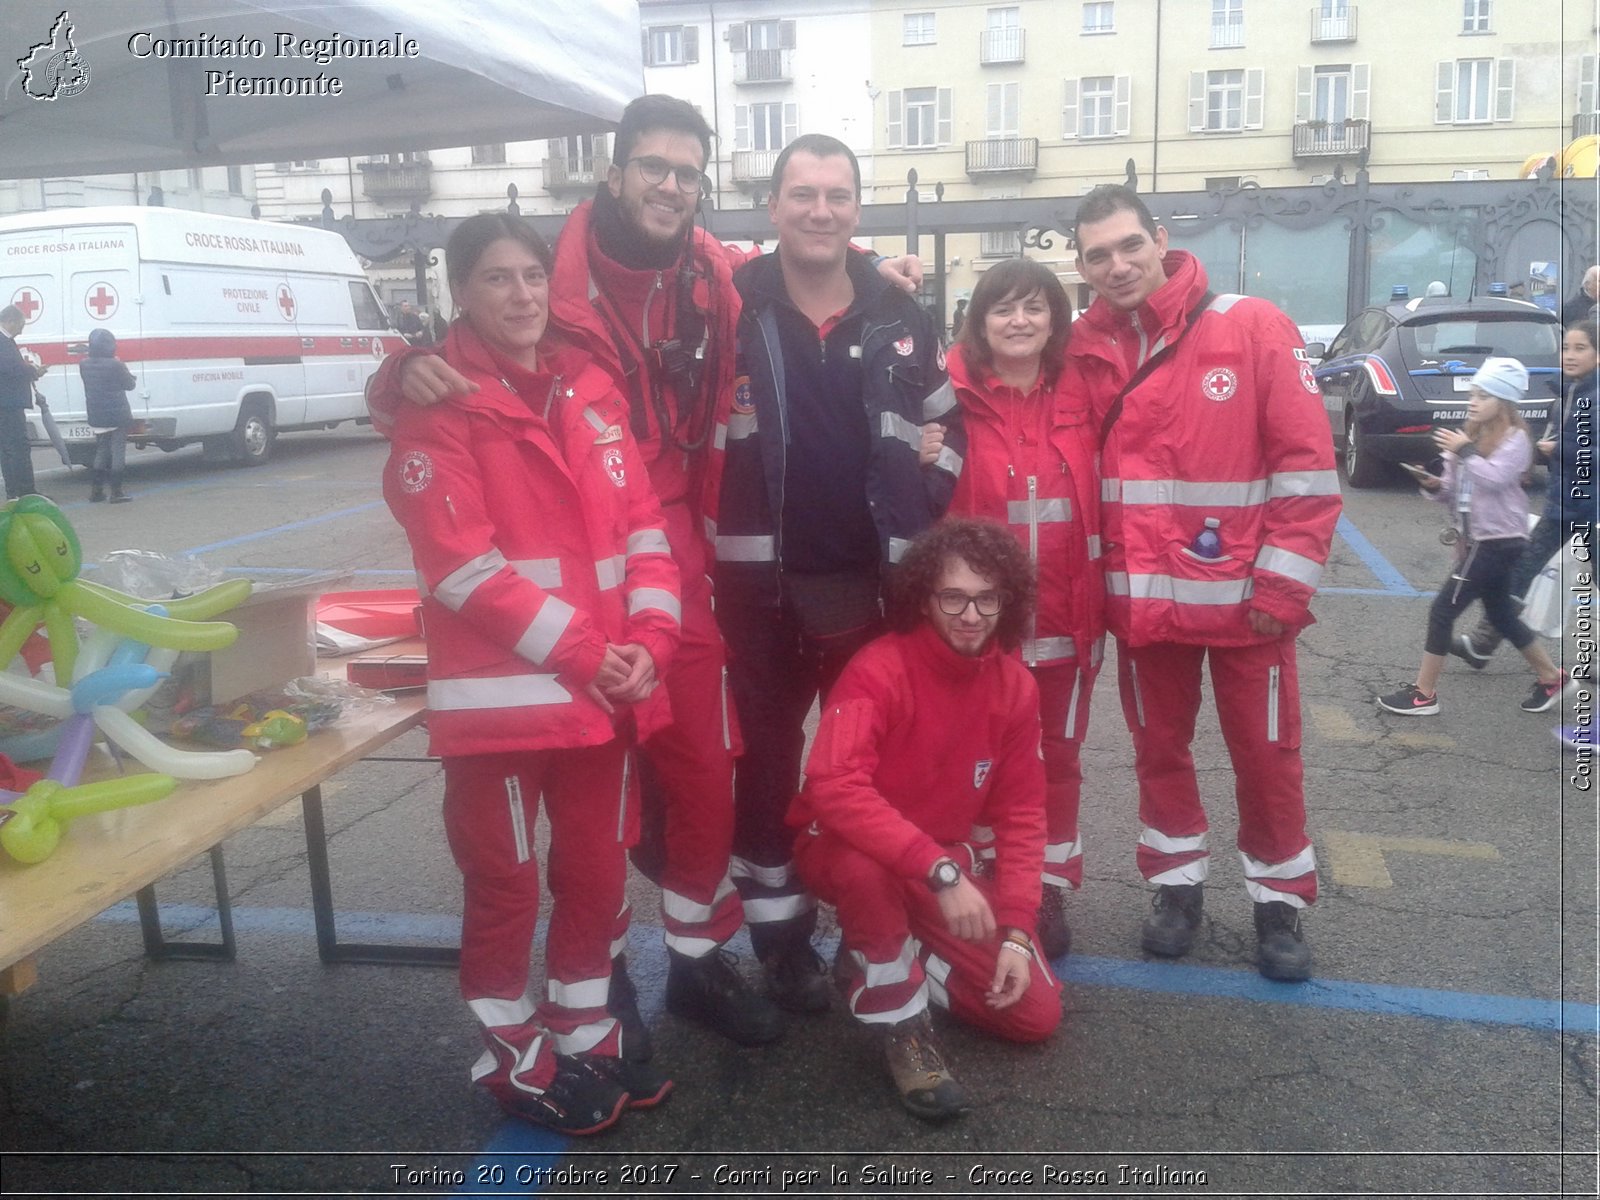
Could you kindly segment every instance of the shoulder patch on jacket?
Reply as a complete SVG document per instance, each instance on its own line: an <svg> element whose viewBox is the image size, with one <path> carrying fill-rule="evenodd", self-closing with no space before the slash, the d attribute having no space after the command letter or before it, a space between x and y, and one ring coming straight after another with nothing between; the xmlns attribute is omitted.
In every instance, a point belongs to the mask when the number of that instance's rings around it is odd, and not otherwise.
<svg viewBox="0 0 1600 1200"><path fill-rule="evenodd" d="M914 353L915 347L914 339L912 335L908 335L892 343L897 354L903 357L909 357Z"/></svg>
<svg viewBox="0 0 1600 1200"><path fill-rule="evenodd" d="M401 490L408 494L416 494L425 490L431 484L434 474L434 466L431 458L427 453L420 450L411 450L396 465L396 475Z"/></svg>
<svg viewBox="0 0 1600 1200"><path fill-rule="evenodd" d="M1201 390L1208 399L1219 402L1227 401L1236 393L1238 385L1237 375L1230 369L1223 367L1215 367L1204 375L1201 381Z"/></svg>

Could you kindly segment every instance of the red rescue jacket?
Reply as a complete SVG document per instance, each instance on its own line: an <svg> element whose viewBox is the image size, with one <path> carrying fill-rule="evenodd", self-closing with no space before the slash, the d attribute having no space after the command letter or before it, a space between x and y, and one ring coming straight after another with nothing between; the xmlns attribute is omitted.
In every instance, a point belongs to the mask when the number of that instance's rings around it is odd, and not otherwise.
<svg viewBox="0 0 1600 1200"><path fill-rule="evenodd" d="M496 355L462 322L455 323L443 347L447 360L481 390L428 410L402 403L395 415L383 484L385 499L410 540L423 603L429 650L429 728L432 753L443 756L597 745L616 737L614 722L586 693L609 643L644 645L663 674L679 637L679 582L660 512L609 375L580 352L541 349L541 371L530 372ZM633 710L641 740L671 720L664 688Z"/></svg>

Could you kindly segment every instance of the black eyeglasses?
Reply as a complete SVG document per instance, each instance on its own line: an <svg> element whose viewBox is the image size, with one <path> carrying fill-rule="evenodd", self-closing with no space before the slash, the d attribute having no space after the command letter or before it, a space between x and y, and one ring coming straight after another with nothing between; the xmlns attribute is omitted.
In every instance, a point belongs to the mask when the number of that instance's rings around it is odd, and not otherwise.
<svg viewBox="0 0 1600 1200"><path fill-rule="evenodd" d="M628 165L636 164L643 179L654 186L664 183L669 174L674 176L680 190L686 193L697 193L701 188L705 175L698 169L687 165L673 166L661 157L647 156L628 159Z"/></svg>
<svg viewBox="0 0 1600 1200"><path fill-rule="evenodd" d="M1006 600L1005 594L1000 592L985 592L973 595L957 590L945 590L934 593L941 612L951 616L960 616L965 612L969 604L974 605L980 616L990 617L998 615Z"/></svg>

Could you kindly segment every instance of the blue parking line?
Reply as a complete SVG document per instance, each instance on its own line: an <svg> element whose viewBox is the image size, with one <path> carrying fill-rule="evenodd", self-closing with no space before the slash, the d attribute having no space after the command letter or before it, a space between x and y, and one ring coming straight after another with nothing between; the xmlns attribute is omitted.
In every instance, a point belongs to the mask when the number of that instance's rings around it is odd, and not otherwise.
<svg viewBox="0 0 1600 1200"><path fill-rule="evenodd" d="M251 533L190 548L179 553L196 556L219 549L235 546L282 534L301 530L384 507L384 500L374 500L367 503L322 514L316 516L271 527Z"/></svg>
<svg viewBox="0 0 1600 1200"><path fill-rule="evenodd" d="M1396 595L1412 598L1420 594L1371 542L1353 524L1346 515L1341 514L1335 530L1345 541L1383 586L1383 594ZM1326 592L1344 592L1348 589L1322 588Z"/></svg>

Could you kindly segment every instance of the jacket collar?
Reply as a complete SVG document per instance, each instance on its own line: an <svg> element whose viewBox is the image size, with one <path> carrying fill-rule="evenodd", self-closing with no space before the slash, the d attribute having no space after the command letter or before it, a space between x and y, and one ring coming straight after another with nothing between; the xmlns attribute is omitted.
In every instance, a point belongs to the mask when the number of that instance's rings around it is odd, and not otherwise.
<svg viewBox="0 0 1600 1200"><path fill-rule="evenodd" d="M948 645L925 618L905 639L910 653L941 678L957 683L972 683L1001 655L997 641L992 638L981 654L975 657L960 654Z"/></svg>
<svg viewBox="0 0 1600 1200"><path fill-rule="evenodd" d="M1170 340L1182 331L1188 314L1204 294L1208 286L1206 272L1197 259L1187 251L1169 249L1162 261L1167 280L1133 313L1117 309L1098 296L1079 320L1085 327L1102 338L1124 336L1132 332L1133 318L1137 316L1140 330L1151 339L1164 334ZM1075 339L1069 339L1069 354L1071 349Z"/></svg>
<svg viewBox="0 0 1600 1200"><path fill-rule="evenodd" d="M734 275L734 282L744 302L750 306L780 305L794 309L785 284L779 252L761 254L739 268ZM876 305L881 295L892 287L864 255L848 249L845 266L854 291L854 298L846 313L854 315Z"/></svg>

